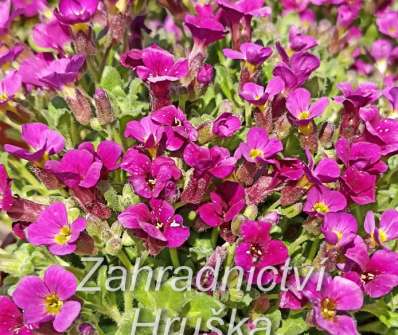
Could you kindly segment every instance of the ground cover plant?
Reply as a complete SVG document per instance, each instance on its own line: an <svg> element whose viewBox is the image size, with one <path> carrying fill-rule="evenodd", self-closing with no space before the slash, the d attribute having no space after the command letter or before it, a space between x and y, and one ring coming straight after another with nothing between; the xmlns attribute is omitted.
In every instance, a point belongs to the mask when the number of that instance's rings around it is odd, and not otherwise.
<svg viewBox="0 0 398 335"><path fill-rule="evenodd" d="M0 0L0 335L78 334L82 335L175 334L268 334L287 335L310 334L398 334L398 144L398 2L386 0L80 0Z"/></svg>

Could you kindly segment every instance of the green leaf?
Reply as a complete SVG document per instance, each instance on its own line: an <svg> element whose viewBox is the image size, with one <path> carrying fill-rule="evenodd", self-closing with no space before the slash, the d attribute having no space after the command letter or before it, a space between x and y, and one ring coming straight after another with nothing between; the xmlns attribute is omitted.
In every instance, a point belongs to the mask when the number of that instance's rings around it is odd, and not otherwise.
<svg viewBox="0 0 398 335"><path fill-rule="evenodd" d="M277 329L276 335L297 335L301 334L306 331L309 327L305 320L303 316L299 316L295 318L290 318L286 320L283 320L282 325L278 330Z"/></svg>

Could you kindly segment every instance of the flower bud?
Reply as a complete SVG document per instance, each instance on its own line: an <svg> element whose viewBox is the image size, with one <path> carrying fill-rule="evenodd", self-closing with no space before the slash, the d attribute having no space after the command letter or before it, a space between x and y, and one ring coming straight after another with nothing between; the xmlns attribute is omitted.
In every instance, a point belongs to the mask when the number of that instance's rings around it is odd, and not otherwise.
<svg viewBox="0 0 398 335"><path fill-rule="evenodd" d="M92 116L91 107L89 100L81 91L80 89L75 88L71 93L67 92L66 100L69 107L78 122L83 125L88 125Z"/></svg>
<svg viewBox="0 0 398 335"><path fill-rule="evenodd" d="M111 33L112 39L115 41L119 41L119 42L124 40L127 24L127 19L128 17L123 13L117 13L116 15L112 15L110 18L109 22L109 26Z"/></svg>
<svg viewBox="0 0 398 335"><path fill-rule="evenodd" d="M92 325L88 323L82 323L79 327L79 331L80 335L97 335L97 333Z"/></svg>
<svg viewBox="0 0 398 335"><path fill-rule="evenodd" d="M117 255L120 251L122 248L122 242L121 238L117 237L113 237L106 243L105 252L112 255Z"/></svg>
<svg viewBox="0 0 398 335"><path fill-rule="evenodd" d="M252 205L247 206L243 214L244 214L244 216L251 220L255 220L258 214L258 209L256 205L252 204Z"/></svg>
<svg viewBox="0 0 398 335"><path fill-rule="evenodd" d="M95 92L94 98L96 107L96 114L99 121L101 125L104 125L109 124L115 121L115 118L110 100L105 90L100 88L97 88Z"/></svg>
<svg viewBox="0 0 398 335"><path fill-rule="evenodd" d="M320 132L319 139L322 145L327 148L331 147L332 143L332 139L334 134L335 128L334 124L329 122L326 122L322 127L321 131Z"/></svg>
<svg viewBox="0 0 398 335"><path fill-rule="evenodd" d="M211 122L205 122L198 127L198 142L202 145L207 143L211 141L214 137L214 135L212 129L213 127Z"/></svg>
<svg viewBox="0 0 398 335"><path fill-rule="evenodd" d="M198 82L204 86L206 86L210 84L213 79L214 75L214 70L212 65L208 64L204 64L199 70L197 77Z"/></svg>
<svg viewBox="0 0 398 335"><path fill-rule="evenodd" d="M88 55L95 55L96 53L96 49L91 37L91 32L90 30L86 31L80 30L78 31L77 31L74 38L74 42L76 47L76 49L79 54Z"/></svg>

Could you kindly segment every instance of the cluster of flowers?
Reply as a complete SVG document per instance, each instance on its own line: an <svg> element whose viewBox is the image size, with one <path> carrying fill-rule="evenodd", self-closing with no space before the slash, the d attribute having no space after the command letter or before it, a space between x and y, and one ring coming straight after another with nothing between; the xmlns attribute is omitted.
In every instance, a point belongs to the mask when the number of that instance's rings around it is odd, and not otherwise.
<svg viewBox="0 0 398 335"><path fill-rule="evenodd" d="M265 284L280 279L280 275L260 270L275 265L281 272L288 257L294 257L294 242L288 242L279 226L286 217L286 208L295 210L303 227L295 238L313 239L307 264L324 265L327 271L321 291L315 288L319 273L313 274L304 290L297 290L297 275L289 273L288 290L279 294L279 309L307 310L307 323L331 334L358 334L357 321L348 312L360 311L364 304L364 294L376 300L390 293L398 284L398 255L395 242L398 238L398 210L383 210L377 225L378 206L364 212L361 206L377 204L377 182L391 172L387 161L398 152L398 120L385 114L398 112L397 76L389 69L396 63L398 54L393 39L398 37L398 13L390 9L390 0L372 3L377 28L383 37L366 50L357 45L362 33L355 23L364 7L362 0L281 0L284 13L296 12L304 27L317 22L316 10L331 7L337 14L330 51L338 54L348 47L355 47L352 69L356 75L374 76L383 87L371 81L352 86L349 82L336 83L340 94L332 97L321 96L311 88L311 79L322 63L315 51L319 41L304 28L290 27L286 49L279 41L267 47L255 42L254 20L271 22L272 10L261 0L217 0L205 5L196 5L193 13L176 1L161 1L169 13L164 27L179 41L189 32L194 43L184 58L178 58L155 43L142 48L144 32L149 32L142 16L131 17L130 10L135 5L128 1L60 0L56 8L51 10L46 1L5 0L0 3L0 33L5 37L0 56L0 65L9 69L0 82L0 105L6 123L15 124L7 115L28 110L28 96L62 96L77 122L73 128L82 130L77 137L86 136L73 147L70 140L56 129L52 129L40 118L22 125L19 139L12 141L5 138L4 149L10 160L21 159L47 189L60 192L56 200L41 201L18 194L18 175L11 180L9 166L0 164L0 210L10 218L17 243L47 248L49 253L67 260L69 255L93 254L106 251L87 247L97 242L88 229L91 222L116 220L153 257L169 248L174 262L177 250L190 244L189 240L210 230L213 248L234 246L232 256L236 265L246 271L245 279ZM0 296L0 334L25 335L68 331L85 307L84 299L75 297L77 282L75 274L58 265L50 265L42 277L34 275L21 278L10 297ZM224 104L214 119L196 124L188 111L188 101L194 104L212 84L216 72L207 54L210 48L226 44L230 36L231 46L219 52L232 64L241 64L236 94L230 92L246 112L243 117L232 108L232 102ZM151 110L148 114L124 123L116 118L110 93L98 85L104 64L120 61L120 71L127 71L139 78L148 90ZM139 200L118 212L108 205L103 190L111 187L117 177L123 184L125 180ZM33 27L32 36L35 51L24 44L12 42L13 26L22 19L40 16L40 21ZM92 104L102 129L115 128L125 136L106 138L93 127ZM110 39L103 63L96 60L97 44L102 35ZM80 334L95 334L95 326L81 322ZM71 220L71 201L80 208L80 215ZM338 116L329 117L333 106L338 106ZM297 140L295 151L289 150L292 138ZM86 90L78 83L92 79ZM118 43L125 43L129 51L118 49ZM121 243L113 255L123 250ZM99 33L94 30L96 24L102 28ZM267 81L263 80L267 65ZM180 105L175 104L178 94Z"/></svg>

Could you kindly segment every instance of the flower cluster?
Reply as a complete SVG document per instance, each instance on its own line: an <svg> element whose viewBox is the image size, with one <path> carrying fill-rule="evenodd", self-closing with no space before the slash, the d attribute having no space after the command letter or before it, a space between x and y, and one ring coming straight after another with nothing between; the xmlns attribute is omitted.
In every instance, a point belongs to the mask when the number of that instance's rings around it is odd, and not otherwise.
<svg viewBox="0 0 398 335"><path fill-rule="evenodd" d="M143 306L150 317L160 307L170 316L190 316L188 335L197 325L204 334L220 334L206 324L214 310L219 310L220 321L240 309L240 317L249 316L244 332L250 333L260 316L270 317L278 334L301 334L313 328L331 335L393 332L397 329L398 245L398 182L396 177L398 146L398 14L392 1L338 0L220 0L198 1L60 0L55 4L45 1L4 0L0 4L0 223L0 272L0 335L73 334L126 334L131 327L134 306ZM215 283L214 269L227 272L227 285L201 293L198 285L170 294L168 285L178 273L171 274L158 292L140 287L119 294L110 285L112 273L125 267L130 271L138 258L152 269L166 265L177 270L182 265L196 276L205 271L205 284ZM84 261L105 257L106 263L88 284L93 294L78 291L78 284L91 269Z"/></svg>

